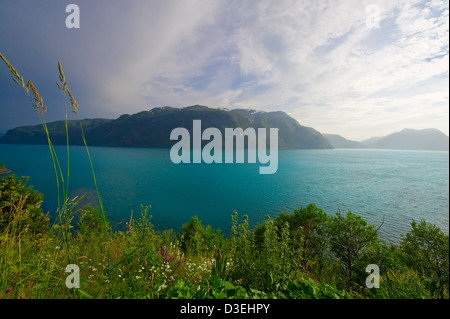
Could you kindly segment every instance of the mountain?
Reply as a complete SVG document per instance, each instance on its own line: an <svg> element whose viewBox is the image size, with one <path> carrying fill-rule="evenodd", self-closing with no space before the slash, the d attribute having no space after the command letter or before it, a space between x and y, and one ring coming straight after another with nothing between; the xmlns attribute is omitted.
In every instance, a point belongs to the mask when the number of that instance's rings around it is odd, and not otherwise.
<svg viewBox="0 0 450 319"><path fill-rule="evenodd" d="M335 134L322 134L324 137L328 139L333 146L333 147L338 148L364 148L364 147L360 142L349 140L339 135Z"/></svg>
<svg viewBox="0 0 450 319"><path fill-rule="evenodd" d="M4 136L0 137L0 143L5 144L47 144L47 139L44 131L41 125L36 125L34 126L24 126L8 130ZM47 123L47 125L53 144L57 145L66 143L66 138L65 123L63 120ZM78 121L68 121L69 140L72 145L82 145L81 129ZM87 119L82 121L83 129L85 134L94 128L111 121L106 119Z"/></svg>
<svg viewBox="0 0 450 319"><path fill-rule="evenodd" d="M239 128L245 129L249 127L258 128L279 128L279 139L278 144L279 148L332 148L330 142L314 129L300 125L297 121L283 112L266 112L244 109L237 109L231 110L210 108L205 106L195 105L183 108L160 107L130 115L126 114L116 119L89 119L81 121L88 145L99 146L164 147L170 147L177 142L170 140L170 134L173 129L179 127L185 127L192 134L193 120L199 119L203 130L209 127L218 128L224 137L224 128ZM46 144L47 140L41 125L20 127L7 131L5 135L0 138L0 143L9 144ZM55 121L47 124L53 144L66 144L64 121ZM81 145L82 143L79 121L69 121L69 144L74 145Z"/></svg>
<svg viewBox="0 0 450 319"><path fill-rule="evenodd" d="M365 145L373 143L384 137L382 137L376 136L378 137L372 137L362 141L360 143Z"/></svg>
<svg viewBox="0 0 450 319"><path fill-rule="evenodd" d="M355 148L378 149L389 149L412 150L449 150L449 137L437 129L426 129L422 130L404 129L405 130L381 137L372 137L360 142L349 140L337 134L321 134L336 148Z"/></svg>
<svg viewBox="0 0 450 319"><path fill-rule="evenodd" d="M449 137L437 129L425 129L421 130L407 129L403 129L402 131L390 134L384 137L374 139L370 139L363 142L362 143L365 148L388 149L417 150L449 150Z"/></svg>

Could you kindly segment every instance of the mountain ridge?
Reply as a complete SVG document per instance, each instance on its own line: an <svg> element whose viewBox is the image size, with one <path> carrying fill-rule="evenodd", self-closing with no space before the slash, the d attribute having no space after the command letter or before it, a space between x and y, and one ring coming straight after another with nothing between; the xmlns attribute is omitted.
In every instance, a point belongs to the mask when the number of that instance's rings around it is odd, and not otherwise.
<svg viewBox="0 0 450 319"><path fill-rule="evenodd" d="M249 127L258 128L279 128L279 148L311 148L316 149L333 148L330 142L319 132L309 127L302 126L295 120L282 111L268 112L245 109L233 109L229 110L212 108L200 105L195 105L182 108L176 108L168 106L157 107L147 111L143 111L133 114L124 114L115 119L89 119L81 120L88 145L97 146L165 147L172 147L176 142L170 140L170 134L173 129L179 127L185 127L192 134L193 120L202 120L202 129L209 127L217 127L223 134L225 128L240 128L244 130ZM0 143L9 144L47 144L47 139L41 125L17 127L8 131L0 139ZM65 127L65 121L56 121L47 124L53 144L66 144ZM82 145L81 131L78 121L69 120L68 124L69 128L69 144L74 145Z"/></svg>
<svg viewBox="0 0 450 319"><path fill-rule="evenodd" d="M380 136L374 137L361 141L361 142L348 140L341 136L336 134L323 134L335 148L357 148L380 149L416 150L426 150L449 151L449 137L439 130L432 128L417 130L418 129L405 128L400 131L389 134L385 136Z"/></svg>

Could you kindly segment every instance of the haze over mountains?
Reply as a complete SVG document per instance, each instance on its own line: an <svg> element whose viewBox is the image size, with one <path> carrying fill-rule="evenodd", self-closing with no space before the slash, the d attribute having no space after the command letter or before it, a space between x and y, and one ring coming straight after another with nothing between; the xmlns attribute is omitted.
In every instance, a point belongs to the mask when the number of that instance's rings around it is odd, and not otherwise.
<svg viewBox="0 0 450 319"><path fill-rule="evenodd" d="M449 151L449 137L440 131L432 128L420 130L410 129L406 128L399 132L397 132L381 137L373 137L360 142L348 140L339 135L333 134L323 134L331 143L336 148L357 148L380 149L418 150L434 150Z"/></svg>

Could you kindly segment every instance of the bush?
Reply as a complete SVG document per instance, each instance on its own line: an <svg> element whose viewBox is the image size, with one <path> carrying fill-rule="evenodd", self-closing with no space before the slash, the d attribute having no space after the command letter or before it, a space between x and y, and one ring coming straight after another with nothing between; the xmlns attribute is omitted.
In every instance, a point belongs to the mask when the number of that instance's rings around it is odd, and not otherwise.
<svg viewBox="0 0 450 319"><path fill-rule="evenodd" d="M388 270L385 275L380 275L380 288L373 291L375 298L390 299L431 299L436 297L427 287L426 279L416 271L410 268L406 268L401 270Z"/></svg>
<svg viewBox="0 0 450 319"><path fill-rule="evenodd" d="M185 253L189 253L195 255L200 253L204 253L210 251L212 252L214 247L220 247L223 242L223 236L220 230L213 230L210 226L204 227L198 217L194 216L187 224L183 224L181 230L179 239L181 248Z"/></svg>
<svg viewBox="0 0 450 319"><path fill-rule="evenodd" d="M411 224L412 229L404 235L401 236L400 249L401 257L406 265L420 273L425 274L432 290L439 293L442 298L446 289L448 294L449 284L449 236L444 234L437 226L427 223L423 220L418 224L414 219Z"/></svg>
<svg viewBox="0 0 450 319"><path fill-rule="evenodd" d="M110 228L109 224L101 215L98 209L91 206L92 205L88 205L81 209L81 216L77 224L76 229L78 235L85 239L90 238L94 236L99 237L97 236L107 235Z"/></svg>
<svg viewBox="0 0 450 319"><path fill-rule="evenodd" d="M366 221L360 216L354 214L349 211L343 217L339 212L328 220L327 231L328 240L331 250L334 255L343 264L346 277L345 281L348 287L354 278L355 272L355 265L360 261L363 250L376 243L378 239L377 235L377 231L374 226L368 225Z"/></svg>
<svg viewBox="0 0 450 319"><path fill-rule="evenodd" d="M290 278L292 271L298 271L297 259L293 258L293 253L290 247L289 226L287 222L279 229L275 225L274 221L267 216L265 221L261 224L257 226L253 232L248 229L248 217L244 214L243 221L240 225L233 225L233 229L236 229L235 238L232 238L232 245L231 254L232 266L229 273L232 279L237 283L245 287L267 291L278 290L284 282ZM236 219L237 215L235 213L233 221L236 224Z"/></svg>
<svg viewBox="0 0 450 319"><path fill-rule="evenodd" d="M301 265L304 269L311 268L310 262L314 260L319 273L320 273L322 266L324 254L327 247L327 243L324 236L324 227L328 218L327 214L321 209L314 204L310 204L306 207L303 207L299 209L295 209L292 215L286 212L284 212L276 217L274 223L279 231L287 223L289 226L290 249L292 249L296 257L300 259Z"/></svg>
<svg viewBox="0 0 450 319"><path fill-rule="evenodd" d="M43 195L38 192L31 186L25 186L29 178L25 177L17 179L13 173L12 175L2 178L0 182L0 232L10 230L14 230L16 234L23 232L34 235L45 233L49 230L49 217L43 213L41 206Z"/></svg>

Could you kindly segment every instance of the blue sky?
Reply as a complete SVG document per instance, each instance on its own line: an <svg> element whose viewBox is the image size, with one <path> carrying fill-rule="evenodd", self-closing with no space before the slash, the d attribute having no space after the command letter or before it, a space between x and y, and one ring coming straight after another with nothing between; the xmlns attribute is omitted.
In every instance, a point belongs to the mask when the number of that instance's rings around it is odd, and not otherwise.
<svg viewBox="0 0 450 319"><path fill-rule="evenodd" d="M332 1L312 0L308 1L220 0L109 1L0 0L0 51L26 79L31 78L43 97L48 109L46 116L47 121L62 119L64 110L62 97L55 83L58 78L57 60L61 61L70 87L80 105L79 111L82 118L104 117L113 118L165 105L179 107L200 104L212 107L249 108L266 111L281 110L298 120L300 124L312 127L323 133L336 133L355 140L384 135L406 128L436 128L448 135L449 119L449 1L369 1L354 0ZM12 81L6 66L0 64L0 131L19 126L39 123L24 92ZM66 6L71 3L78 4L80 9L80 29L66 29ZM372 28L367 23L373 16L374 5L379 14L379 28Z"/></svg>

